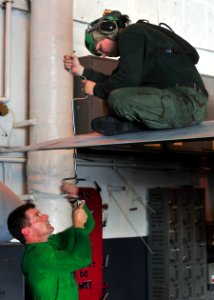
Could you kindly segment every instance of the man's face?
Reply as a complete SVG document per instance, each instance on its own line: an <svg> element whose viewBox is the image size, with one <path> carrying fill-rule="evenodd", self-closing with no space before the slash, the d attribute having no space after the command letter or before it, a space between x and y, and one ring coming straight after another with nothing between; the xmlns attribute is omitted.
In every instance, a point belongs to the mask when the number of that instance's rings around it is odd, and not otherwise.
<svg viewBox="0 0 214 300"><path fill-rule="evenodd" d="M96 44L95 48L97 52L98 53L103 57L107 56L112 57L117 57L118 55L118 53L117 42L107 38L104 38Z"/></svg>
<svg viewBox="0 0 214 300"><path fill-rule="evenodd" d="M42 214L38 209L34 208L33 208L26 211L26 216L28 219L30 225L26 227L29 230L27 231L29 234L29 238L35 240L35 242L40 242L47 241L48 238L50 234L54 231L54 227L49 223L48 217L46 214Z"/></svg>

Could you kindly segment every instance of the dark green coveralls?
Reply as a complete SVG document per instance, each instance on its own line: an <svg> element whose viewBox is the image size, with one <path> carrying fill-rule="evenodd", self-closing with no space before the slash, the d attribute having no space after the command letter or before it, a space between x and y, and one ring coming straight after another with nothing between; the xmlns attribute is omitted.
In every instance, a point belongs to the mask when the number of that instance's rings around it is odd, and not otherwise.
<svg viewBox="0 0 214 300"><path fill-rule="evenodd" d="M144 23L135 23L121 30L118 35L119 64L117 69L109 76L95 71L91 69L85 69L83 74L87 79L97 82L93 92L97 97L106 98L110 110L121 118L127 120L140 122L151 128L161 129L166 128L178 128L199 123L206 118L207 110L208 95L201 78L195 66L187 54L180 53L176 54L162 53L157 53L155 49L160 48L171 48L175 46L175 42L173 42L162 33L158 32Z"/></svg>
<svg viewBox="0 0 214 300"><path fill-rule="evenodd" d="M78 300L78 289L74 275L74 271L86 267L91 263L92 255L89 234L92 230L94 226L94 220L88 209L84 206L86 213L87 211L88 218L84 229L71 227L61 233L50 235L48 242L30 244L26 245L25 252L22 261L22 270L25 276L28 289L29 297L27 300Z"/></svg>

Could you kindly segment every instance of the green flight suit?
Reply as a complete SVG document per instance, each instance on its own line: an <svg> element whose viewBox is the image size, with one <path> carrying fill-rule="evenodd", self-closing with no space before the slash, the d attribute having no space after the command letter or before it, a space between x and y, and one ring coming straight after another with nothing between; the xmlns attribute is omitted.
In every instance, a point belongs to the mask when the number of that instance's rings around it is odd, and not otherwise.
<svg viewBox="0 0 214 300"><path fill-rule="evenodd" d="M204 120L207 114L207 109L208 95L200 75L192 61L188 55L183 53L177 53L159 52L158 49L170 49L176 46L175 42L145 23L135 23L121 30L118 34L118 40L119 62L118 66L110 76L85 67L83 74L87 79L97 82L94 88L94 95L103 98L107 99L107 104L112 112L122 119L144 123L147 127L160 129L167 128L176 128L199 123Z"/></svg>
<svg viewBox="0 0 214 300"><path fill-rule="evenodd" d="M94 220L87 208L84 206L86 213L87 211L88 218L84 229L71 227L60 233L56 234L52 234L47 242L28 244L26 245L24 255L22 261L22 270L25 276L28 294L29 293L27 300L78 300L78 289L74 275L74 271L86 267L91 263L92 255L89 233L91 232L94 226Z"/></svg>

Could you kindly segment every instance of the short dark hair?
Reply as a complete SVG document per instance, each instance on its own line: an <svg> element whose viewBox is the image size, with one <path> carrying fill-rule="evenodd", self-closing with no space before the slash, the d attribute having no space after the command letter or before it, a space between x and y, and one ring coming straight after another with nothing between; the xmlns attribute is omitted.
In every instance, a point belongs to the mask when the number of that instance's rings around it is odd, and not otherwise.
<svg viewBox="0 0 214 300"><path fill-rule="evenodd" d="M23 244L25 244L25 239L22 233L22 229L25 227L30 225L29 219L26 216L26 211L30 209L35 208L35 205L32 203L27 203L18 207L11 212L8 217L7 223L9 232L10 232L12 236L18 240Z"/></svg>

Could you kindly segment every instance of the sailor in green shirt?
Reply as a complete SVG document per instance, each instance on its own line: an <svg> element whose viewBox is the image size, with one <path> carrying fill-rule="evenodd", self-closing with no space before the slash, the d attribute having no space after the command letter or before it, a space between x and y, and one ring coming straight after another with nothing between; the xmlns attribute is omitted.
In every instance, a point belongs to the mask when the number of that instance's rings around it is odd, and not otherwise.
<svg viewBox="0 0 214 300"><path fill-rule="evenodd" d="M91 262L92 256L92 252L89 235L94 226L94 219L85 205L81 205L72 210L72 216L73 226L57 234L52 234L54 229L49 222L48 216L40 212L31 202L18 207L8 216L8 227L11 234L17 239L25 245L25 250L22 261L22 269L26 279L27 290L29 294L27 300L78 300L78 288L74 276L74 271L88 266ZM76 186L65 183L63 186L63 191L68 194L71 198L77 195L78 190Z"/></svg>
<svg viewBox="0 0 214 300"><path fill-rule="evenodd" d="M94 119L91 125L94 130L104 135L111 135L148 129L159 129L178 128L196 124L204 120L207 114L208 95L200 75L195 66L197 60L192 59L192 46L188 52L178 40L171 38L157 26L141 20L136 23L130 24L129 17L117 11L108 11L100 18L90 23L85 35L85 45L91 53L97 56L119 57L118 66L110 76L90 68L84 68L74 54L64 56L64 67L76 74L87 78L83 82L84 92L89 95L93 95L105 99L112 115ZM193 52L198 57L195 48Z"/></svg>

